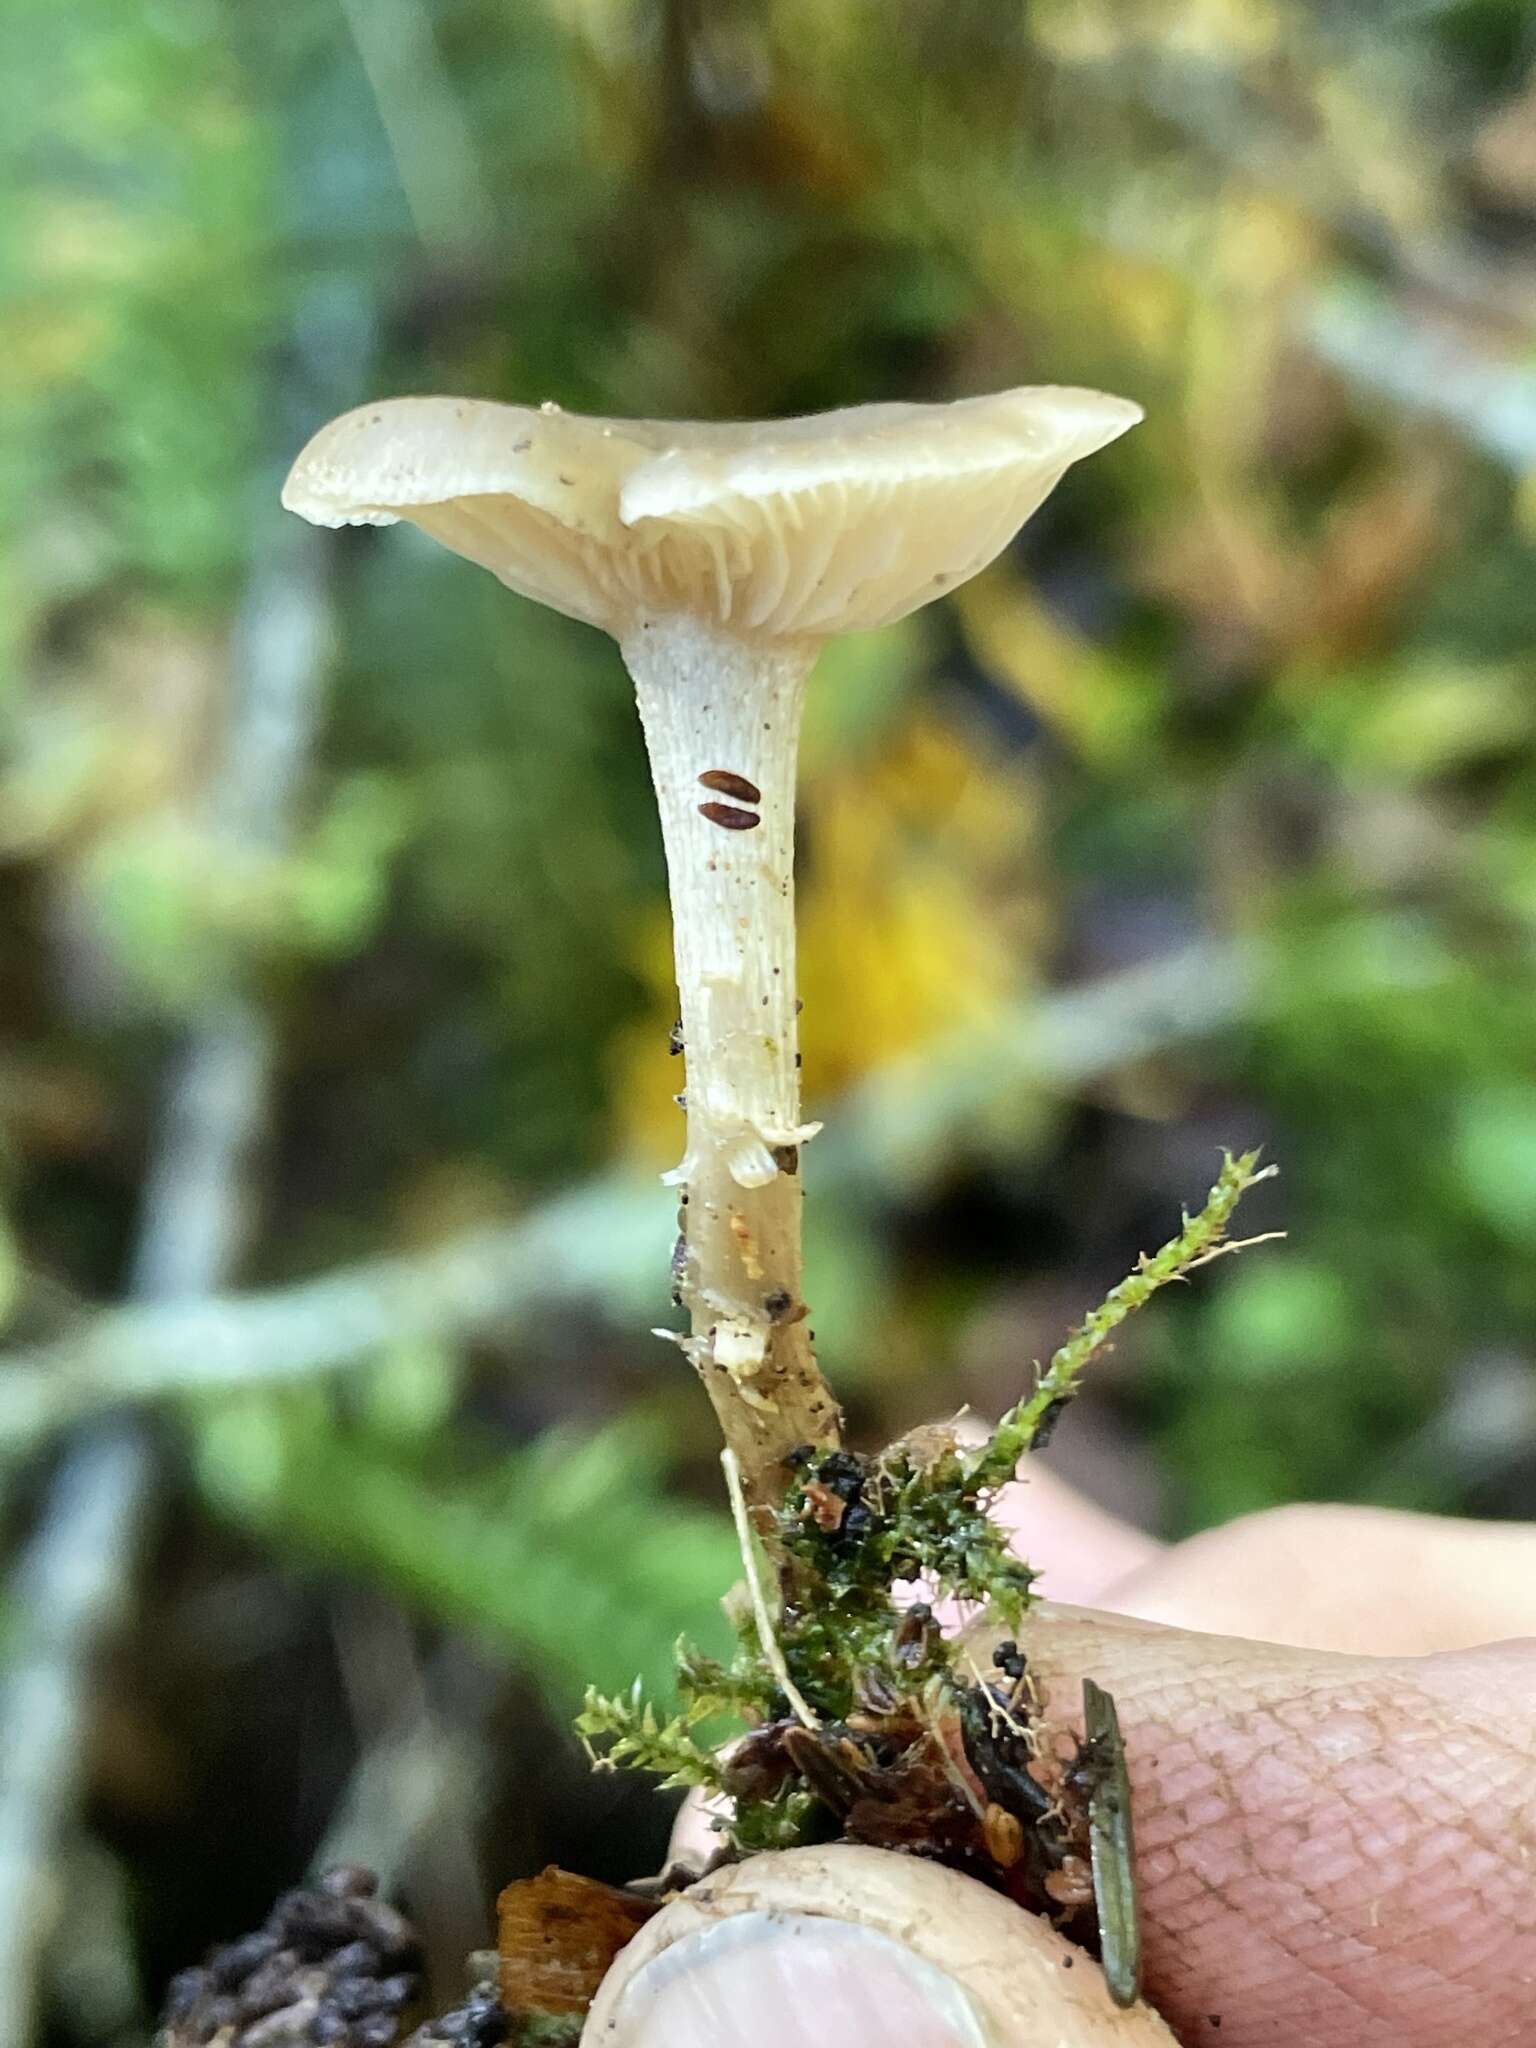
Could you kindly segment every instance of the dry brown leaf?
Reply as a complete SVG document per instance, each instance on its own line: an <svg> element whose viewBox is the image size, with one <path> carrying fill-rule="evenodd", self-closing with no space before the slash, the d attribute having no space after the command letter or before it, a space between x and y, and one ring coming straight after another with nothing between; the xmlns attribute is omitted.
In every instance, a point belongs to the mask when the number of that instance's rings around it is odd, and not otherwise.
<svg viewBox="0 0 1536 2048"><path fill-rule="evenodd" d="M552 2014L584 2014L613 1959L658 1908L657 1904L549 1865L539 1876L509 1884L497 1897L499 1980L502 2002L512 2011L532 2010Z"/></svg>

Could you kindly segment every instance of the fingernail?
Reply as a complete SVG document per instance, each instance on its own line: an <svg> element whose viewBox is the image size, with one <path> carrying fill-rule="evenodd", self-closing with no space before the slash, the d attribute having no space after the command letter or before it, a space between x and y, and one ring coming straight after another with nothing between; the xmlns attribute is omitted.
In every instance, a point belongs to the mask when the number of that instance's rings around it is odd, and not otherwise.
<svg viewBox="0 0 1536 2048"><path fill-rule="evenodd" d="M829 2048L891 2048L985 2048L986 2036L973 2000L955 1980L889 1936L856 1924L811 1914L743 1912L679 1940L636 1972L595 2048Z"/></svg>

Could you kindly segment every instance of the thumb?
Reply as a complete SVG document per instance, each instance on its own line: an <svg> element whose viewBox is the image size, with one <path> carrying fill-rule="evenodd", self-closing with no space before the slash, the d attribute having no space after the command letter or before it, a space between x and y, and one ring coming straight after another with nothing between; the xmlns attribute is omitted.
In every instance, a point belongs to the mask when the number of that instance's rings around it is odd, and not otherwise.
<svg viewBox="0 0 1536 2048"><path fill-rule="evenodd" d="M1041 1604L1032 1614L1027 1647L1052 1718L1072 1722L1088 1674L1114 1694L1125 1736L1133 1792L1148 1995L1184 2038L1232 2048L1440 2048L1470 2040L1485 2048L1536 2040L1536 1643L1523 1640L1433 1656L1376 1658L1279 1647Z"/></svg>
<svg viewBox="0 0 1536 2048"><path fill-rule="evenodd" d="M1536 1640L1432 1655L1375 1658L1269 1645L1040 1603L1030 1614L1025 1646L1052 1720L1077 1721L1083 1677L1092 1676L1116 1698L1131 1773L1147 1996L1185 2042L1221 2048L1509 2048L1536 2041ZM822 1942L813 2000L832 2000L839 2027L820 2026L794 1990L783 1946L758 1951L761 1968L736 1979L722 1959L696 2032L675 2039L737 2048L910 2040L915 2048L945 2048L974 2039L934 2018L928 2036L913 2031L903 2000L916 1997L897 1960L869 1948L856 1976L847 1953ZM924 1891L905 1932L892 1912L869 1923L891 1940L956 1937L962 1961L980 1929L1003 1970L1022 1969L1016 1945L1056 1939L1041 1923L965 1880L878 1852L842 1848L757 1859L704 1882L734 1888L774 1865L773 1912L792 1912L801 1856L860 1858L858 1887L842 1893L843 1916L862 1921L870 1856L910 1887L937 1878L961 1887L941 1905ZM685 1851L713 1845L698 1807L681 1817L676 1845ZM650 2048L652 2035L622 2030L586 2037L619 2048ZM917 1953L962 1975L939 1947ZM1097 1973L1079 1957L1073 1979ZM738 1981L743 2007L727 2022ZM903 2023L880 2034L894 2009ZM662 1932L674 1905L650 1925Z"/></svg>
<svg viewBox="0 0 1536 2048"><path fill-rule="evenodd" d="M1049 2048L1172 2048L1173 2038L1150 2008L1115 2009L1096 1965L1039 1919L969 1879L930 1863L867 1848L839 1845L766 1854L715 1873L669 1904L624 1948L598 1991L581 2038L584 2048L891 2048L991 2048L991 2044L1049 2043Z"/></svg>

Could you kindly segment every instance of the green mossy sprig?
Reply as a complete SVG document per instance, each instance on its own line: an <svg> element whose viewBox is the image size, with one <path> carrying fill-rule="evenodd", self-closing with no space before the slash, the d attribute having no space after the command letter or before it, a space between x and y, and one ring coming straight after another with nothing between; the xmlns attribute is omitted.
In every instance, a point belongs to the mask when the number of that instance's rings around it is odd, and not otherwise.
<svg viewBox="0 0 1536 2048"><path fill-rule="evenodd" d="M732 1617L738 1632L738 1648L730 1664L725 1664L681 1640L676 1647L676 1684L692 1726L718 1715L748 1725L788 1713L788 1704L763 1658L748 1616Z"/></svg>
<svg viewBox="0 0 1536 2048"><path fill-rule="evenodd" d="M638 1678L627 1695L605 1696L595 1687L589 1687L574 1727L595 1769L635 1768L658 1777L662 1789L689 1788L718 1793L722 1788L721 1766L713 1749L699 1740L693 1731L711 1712L689 1702L677 1715L664 1719L644 1696Z"/></svg>
<svg viewBox="0 0 1536 2048"><path fill-rule="evenodd" d="M1071 1333L1026 1395L978 1448L945 1427L916 1431L875 1457L805 1448L785 1460L790 1482L762 1542L779 1573L770 1644L746 1601L727 1602L738 1644L729 1665L679 1644L676 1668L682 1711L664 1720L636 1688L617 1700L590 1691L577 1728L599 1767L649 1770L666 1786L693 1786L735 1801L728 1838L740 1853L825 1838L838 1831L836 1782L883 1774L889 1794L892 1769L917 1758L923 1731L968 1704L931 1604L946 1602L971 1617L1016 1631L1030 1602L1032 1568L1014 1555L989 1509L1026 1454L1041 1447L1088 1365L1124 1321L1162 1288L1222 1253L1243 1248L1226 1234L1244 1192L1275 1172L1250 1152L1227 1156L1203 1207L1156 1253L1146 1256ZM768 1747L747 1767L719 1761L711 1743L723 1719L760 1732Z"/></svg>

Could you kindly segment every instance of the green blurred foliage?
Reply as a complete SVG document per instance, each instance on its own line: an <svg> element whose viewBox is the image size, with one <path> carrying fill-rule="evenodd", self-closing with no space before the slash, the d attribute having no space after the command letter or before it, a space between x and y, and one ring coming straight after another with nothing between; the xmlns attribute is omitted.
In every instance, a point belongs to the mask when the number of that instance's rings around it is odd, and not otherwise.
<svg viewBox="0 0 1536 2048"><path fill-rule="evenodd" d="M397 1366L386 1391L376 1383L361 1390L365 1415L350 1428L336 1424L322 1395L255 1404L209 1416L198 1433L198 1473L213 1502L278 1542L375 1575L410 1600L536 1668L572 1713L588 1683L628 1686L638 1674L655 1690L671 1687L673 1643L702 1616L715 1651L729 1645L722 1618L711 1609L731 1575L734 1554L728 1529L714 1515L667 1500L659 1487L665 1468L654 1431L615 1425L578 1438L553 1431L519 1454L481 1456L470 1470L441 1470L442 1458L422 1457L421 1412L400 1413L401 1377Z"/></svg>
<svg viewBox="0 0 1536 2048"><path fill-rule="evenodd" d="M0 23L0 745L0 1045L8 1222L0 1300L22 1342L60 1284L92 1297L118 1290L167 1061L211 988L246 988L274 1019L281 1055L248 1279L281 1280L511 1214L619 1161L664 1167L679 1136L664 1042L673 1007L660 855L636 727L614 650L401 530L322 542L330 695L292 849L240 860L208 830L207 781L241 657L236 621L280 537L276 480L309 429L374 392L441 390L652 415L745 416L1043 380L1104 385L1145 403L1146 426L1072 477L1004 561L945 608L828 654L808 732L802 858L806 1069L813 1114L901 1058L923 1147L815 1225L812 1278L828 1363L869 1439L968 1400L996 1412L1070 1324L1208 1182L1219 1144L1263 1143L1285 1170L1253 1216L1290 1239L1217 1269L1138 1328L1066 1431L1102 1432L1127 1500L1157 1499L1170 1532L1289 1498L1332 1495L1521 1514L1536 1502L1536 1432L1473 1428L1490 1359L1529 1383L1536 1334L1536 601L1529 546L1536 439L1536 41L1525 5L1212 0L290 0L274 9L217 0L12 0ZM716 1520L666 1491L713 1486L707 1416L669 1350L591 1310L318 1392L188 1414L190 1506L508 1646L559 1693L662 1665L672 1632L701 1633L729 1563ZM1202 933L1246 950L1254 982L1237 1024L1101 1072L1078 1093L1001 1087L982 1112L927 1048Z"/></svg>

